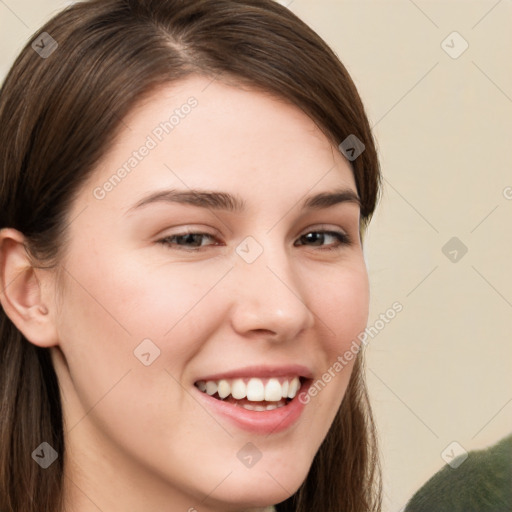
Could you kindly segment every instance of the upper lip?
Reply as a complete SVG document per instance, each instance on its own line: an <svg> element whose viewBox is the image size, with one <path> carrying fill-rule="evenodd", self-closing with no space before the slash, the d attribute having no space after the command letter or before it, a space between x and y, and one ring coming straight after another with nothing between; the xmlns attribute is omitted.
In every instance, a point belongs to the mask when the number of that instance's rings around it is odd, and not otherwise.
<svg viewBox="0 0 512 512"><path fill-rule="evenodd" d="M199 378L194 382L203 381L216 381L224 379L249 378L251 377L260 378L283 377L301 377L309 379L313 377L313 373L308 367L297 364L289 364L291 365L273 366L268 366L262 365L245 367L208 375Z"/></svg>

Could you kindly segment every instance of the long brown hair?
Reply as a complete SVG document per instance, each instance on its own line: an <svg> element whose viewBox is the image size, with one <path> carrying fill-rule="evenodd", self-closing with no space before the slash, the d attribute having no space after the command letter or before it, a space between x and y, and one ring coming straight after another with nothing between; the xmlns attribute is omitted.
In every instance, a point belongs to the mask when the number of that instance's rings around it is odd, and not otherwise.
<svg viewBox="0 0 512 512"><path fill-rule="evenodd" d="M195 72L213 77L230 77L248 85L269 91L302 109L336 146L352 134L365 144L365 151L351 163L361 203L361 228L367 224L375 208L380 188L380 171L375 146L363 105L348 72L325 42L290 11L271 0L93 0L72 5L49 21L26 45L12 67L0 91L0 229L8 226L24 233L28 252L39 262L57 267L66 239L67 216L74 197L111 144L128 112L159 85L175 82ZM5 512L58 512L62 508L63 456L65 445L59 388L48 350L29 344L0 307L0 511ZM380 483L374 426L368 402L361 354L358 358L343 402L301 488L291 497L276 507L279 512L364 512L380 510ZM58 460L44 471L31 459L31 453L44 439L60 454ZM59 44L53 47L45 33ZM36 48L46 49L44 57Z"/></svg>

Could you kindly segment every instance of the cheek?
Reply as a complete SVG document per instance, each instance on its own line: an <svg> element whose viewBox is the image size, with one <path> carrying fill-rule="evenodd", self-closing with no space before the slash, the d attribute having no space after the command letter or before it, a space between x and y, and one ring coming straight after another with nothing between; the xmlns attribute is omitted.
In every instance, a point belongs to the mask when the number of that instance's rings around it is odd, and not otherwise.
<svg viewBox="0 0 512 512"><path fill-rule="evenodd" d="M366 268L363 263L356 262L345 269L319 280L323 285L315 299L317 320L322 324L330 335L325 337L325 348L326 352L336 357L338 353L345 351L365 328L368 320L369 308L369 286Z"/></svg>
<svg viewBox="0 0 512 512"><path fill-rule="evenodd" d="M152 263L135 257L127 258L126 255L110 253L106 249L100 254L90 250L86 265L78 258L66 263L67 272L62 314L59 323L59 334L71 371L76 372L77 382L82 379L91 384L92 375L98 385L111 383L117 374L128 368L142 366L136 355L139 346L149 348L151 359L160 352L152 367L169 368L176 377L180 376L187 362L199 351L206 332L213 332L221 316L216 313L222 305L220 287L212 293L220 279L231 268L226 262L207 265L178 264L170 266Z"/></svg>
<svg viewBox="0 0 512 512"><path fill-rule="evenodd" d="M325 284L322 289L322 293L318 293L315 299L317 320L323 327L324 336L322 337L321 350L324 357L320 375L313 383L307 394L302 397L303 403L311 403L316 410L316 414L323 415L326 419L325 425L329 426L334 418L343 398L351 376L354 365L359 352L360 344L358 337L366 328L369 310L369 288L367 272L364 263L352 265L323 281ZM328 431L326 427L324 434Z"/></svg>
<svg viewBox="0 0 512 512"><path fill-rule="evenodd" d="M214 333L224 318L222 311L225 307L222 278L231 268L228 262L203 263L196 265L189 263L152 265L135 260L122 263L118 267L111 288L117 290L106 299L112 302L112 309L119 307L119 297L124 297L123 306L118 311L119 316L123 318L131 333L132 351L143 339L150 339L161 351L161 357L155 361L155 365L168 369L176 378L180 378L188 362L200 351L205 340ZM131 275L130 279L120 279L118 274Z"/></svg>

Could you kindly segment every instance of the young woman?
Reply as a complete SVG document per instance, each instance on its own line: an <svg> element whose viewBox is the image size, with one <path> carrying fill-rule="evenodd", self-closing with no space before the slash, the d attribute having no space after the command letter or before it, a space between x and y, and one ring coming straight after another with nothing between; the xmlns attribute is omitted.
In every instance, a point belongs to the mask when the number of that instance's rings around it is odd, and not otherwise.
<svg viewBox="0 0 512 512"><path fill-rule="evenodd" d="M270 0L95 0L75 4L56 16L35 35L16 60L0 92L0 506L1 512L239 511L246 510L367 512L381 509L373 422L366 392L360 346L368 315L369 291L361 241L378 199L380 172L374 143L360 98L345 68L322 40L287 9Z"/></svg>

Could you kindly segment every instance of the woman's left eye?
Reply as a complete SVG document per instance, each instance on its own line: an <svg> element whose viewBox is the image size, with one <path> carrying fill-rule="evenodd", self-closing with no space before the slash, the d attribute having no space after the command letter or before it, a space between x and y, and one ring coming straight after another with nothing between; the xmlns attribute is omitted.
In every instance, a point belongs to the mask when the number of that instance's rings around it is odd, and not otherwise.
<svg viewBox="0 0 512 512"><path fill-rule="evenodd" d="M350 245L351 241L350 236L343 232L333 231L312 231L303 235L297 240L301 242L299 245L304 245L303 241L314 246L320 245L326 250L333 250L338 249L343 246ZM335 239L334 243L327 244L321 243L330 238Z"/></svg>

